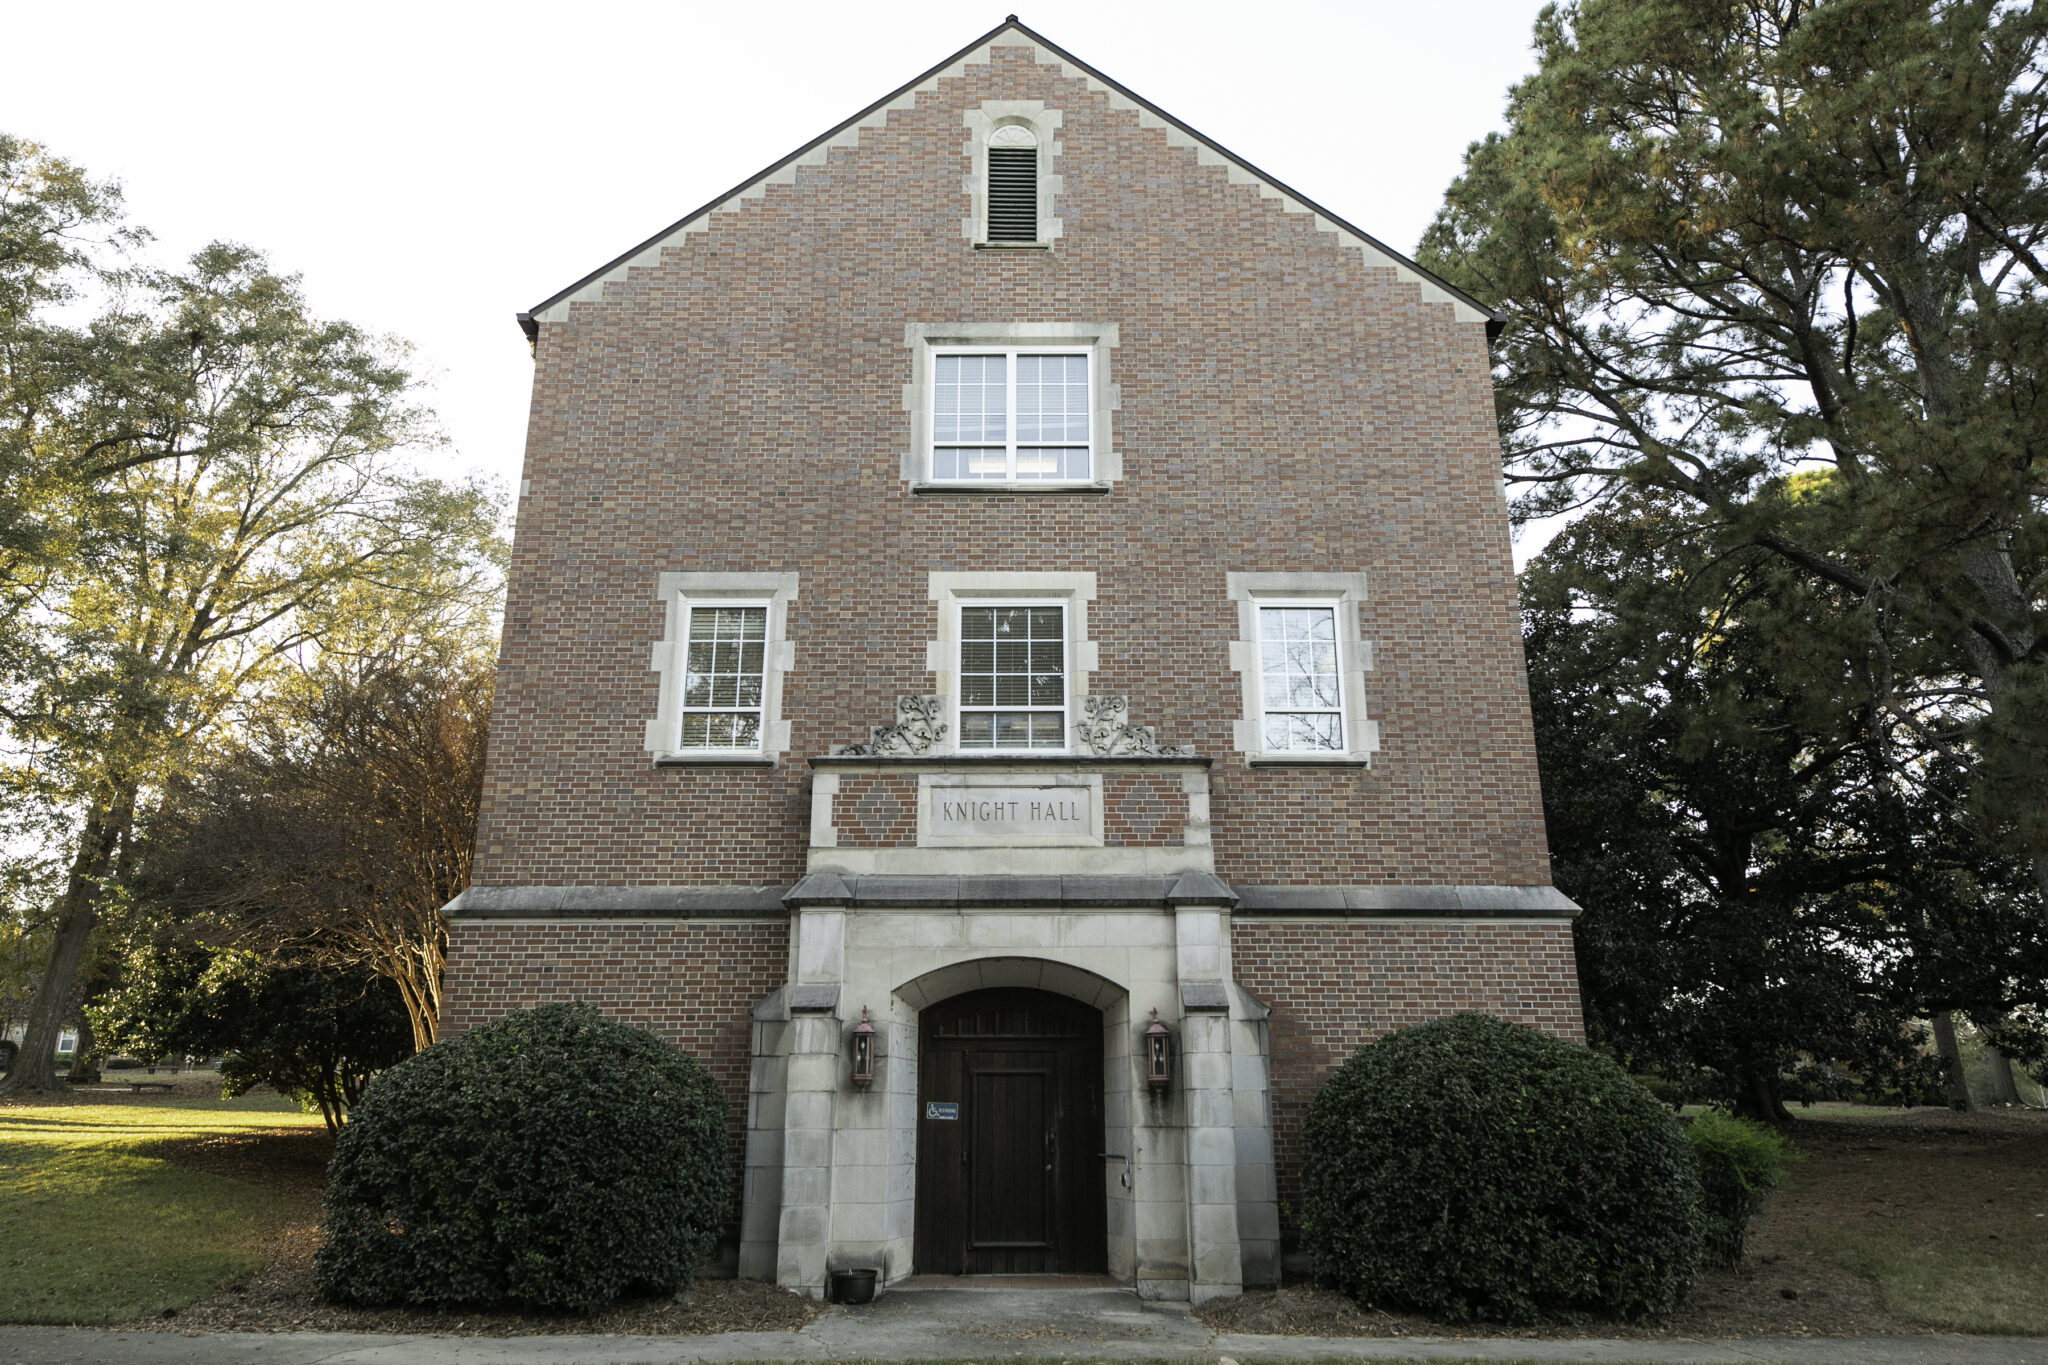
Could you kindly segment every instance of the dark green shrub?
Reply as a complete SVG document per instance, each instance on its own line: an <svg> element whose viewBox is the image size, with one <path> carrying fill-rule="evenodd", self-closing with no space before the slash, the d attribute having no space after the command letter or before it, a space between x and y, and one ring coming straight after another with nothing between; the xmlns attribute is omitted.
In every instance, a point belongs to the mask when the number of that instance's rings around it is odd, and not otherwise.
<svg viewBox="0 0 2048 1365"><path fill-rule="evenodd" d="M326 1239L315 1260L319 1288L331 1299L353 1303L592 1310L626 1293L667 1291L687 1279L716 1236L730 1198L724 1102L714 1080L696 1061L645 1031L612 1022L587 1005L554 1004L510 1015L490 1026L429 1048L374 1080L337 1140L325 1205Z"/></svg>
<svg viewBox="0 0 2048 1365"><path fill-rule="evenodd" d="M1780 1134L1768 1127L1712 1109L1692 1119L1687 1131L1700 1172L1703 1195L1704 1234L1707 1254L1731 1266L1743 1258L1752 1221L1759 1216L1771 1192L1782 1182L1785 1165L1800 1158Z"/></svg>
<svg viewBox="0 0 2048 1365"><path fill-rule="evenodd" d="M1483 1318L1525 1323L1541 1315L1609 1312L1629 1317L1670 1310L1688 1291L1702 1253L1698 1172L1677 1119L1608 1058L1490 1015L1463 1014L1397 1032L1353 1054L1311 1104L1305 1131L1303 1237L1319 1275L1363 1302L1423 1312L1453 1323Z"/></svg>

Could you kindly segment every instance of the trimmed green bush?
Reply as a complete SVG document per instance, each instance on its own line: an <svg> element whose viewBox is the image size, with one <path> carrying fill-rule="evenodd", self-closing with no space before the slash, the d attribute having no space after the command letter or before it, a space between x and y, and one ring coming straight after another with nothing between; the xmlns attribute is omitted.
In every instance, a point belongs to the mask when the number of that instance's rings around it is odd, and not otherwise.
<svg viewBox="0 0 2048 1365"><path fill-rule="evenodd" d="M587 1312L625 1294L669 1291L687 1279L713 1242L730 1203L725 1104L714 1080L698 1062L645 1031L608 1020L587 1004L554 1004L512 1014L485 1028L433 1046L374 1080L338 1137L325 1204L326 1239L315 1260L318 1286L331 1300L368 1305L507 1306Z"/></svg>
<svg viewBox="0 0 2048 1365"><path fill-rule="evenodd" d="M1691 1287L1701 1255L1700 1181L1686 1138L1676 1118L1609 1058L1485 1014L1462 1014L1395 1033L1352 1054L1309 1107L1305 1136L1302 1232L1318 1275L1366 1304L1409 1309L1455 1323L1477 1319L1526 1322L1545 1316L1603 1312L1631 1318L1671 1310Z"/></svg>
<svg viewBox="0 0 2048 1365"><path fill-rule="evenodd" d="M1751 1225L1783 1178L1786 1165L1800 1158L1779 1133L1760 1124L1712 1109L1695 1117L1688 1126L1688 1135L1700 1172L1703 1195L1704 1233L1707 1254L1730 1266L1739 1263L1745 1252Z"/></svg>

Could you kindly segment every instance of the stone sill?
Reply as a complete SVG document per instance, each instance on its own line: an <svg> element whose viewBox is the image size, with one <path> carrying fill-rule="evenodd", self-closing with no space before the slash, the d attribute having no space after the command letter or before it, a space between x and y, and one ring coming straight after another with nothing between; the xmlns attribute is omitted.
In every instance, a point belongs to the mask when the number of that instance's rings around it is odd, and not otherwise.
<svg viewBox="0 0 2048 1365"><path fill-rule="evenodd" d="M1371 756L1339 755L1321 757L1304 754L1290 755L1273 754L1269 755L1247 755L1246 762L1248 767L1259 768L1341 768L1368 769L1372 767Z"/></svg>
<svg viewBox="0 0 2048 1365"><path fill-rule="evenodd" d="M1210 769L1214 760L1205 756L1143 755L1100 755L1049 753L1040 754L1016 753L963 754L957 753L907 756L825 755L808 758L811 767L834 770L857 769L919 771L1053 770L1076 769L1086 770L1155 768Z"/></svg>
<svg viewBox="0 0 2048 1365"><path fill-rule="evenodd" d="M690 767L695 766L757 768L772 769L778 765L775 757L752 753L737 753L732 755L686 752L682 753L662 753L654 756L653 765L658 768Z"/></svg>
<svg viewBox="0 0 2048 1365"><path fill-rule="evenodd" d="M980 241L973 243L973 250L999 252L1012 251L1035 252L1052 252L1054 243L1047 241L1036 242Z"/></svg>
<svg viewBox="0 0 2048 1365"><path fill-rule="evenodd" d="M1025 494L1034 495L1102 496L1112 493L1113 485L1107 482L1074 483L1050 481L988 482L946 482L920 481L910 484L911 495L920 497L961 495L976 496Z"/></svg>

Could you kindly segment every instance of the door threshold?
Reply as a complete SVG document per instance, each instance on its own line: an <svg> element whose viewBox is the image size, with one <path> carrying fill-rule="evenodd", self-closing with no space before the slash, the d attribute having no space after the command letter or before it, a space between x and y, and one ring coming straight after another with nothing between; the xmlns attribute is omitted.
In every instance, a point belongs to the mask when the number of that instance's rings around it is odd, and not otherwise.
<svg viewBox="0 0 2048 1365"><path fill-rule="evenodd" d="M938 1289L1000 1290L1099 1290L1131 1289L1128 1285L1106 1274L1016 1274L948 1275L915 1273L887 1287L891 1291Z"/></svg>

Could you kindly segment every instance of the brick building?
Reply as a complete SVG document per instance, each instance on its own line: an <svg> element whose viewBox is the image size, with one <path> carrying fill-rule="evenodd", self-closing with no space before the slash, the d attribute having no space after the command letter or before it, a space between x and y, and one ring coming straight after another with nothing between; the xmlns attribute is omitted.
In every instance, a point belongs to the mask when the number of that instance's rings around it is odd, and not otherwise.
<svg viewBox="0 0 2048 1365"><path fill-rule="evenodd" d="M537 365L474 886L452 904L445 1033L548 999L583 998L691 1049L726 1083L743 1177L738 1271L819 1292L831 1272L1107 1272L1151 1297L1208 1299L1277 1278L1306 1102L1343 1055L1386 1030L1465 1008L1491 1011L1571 1037L1581 1030L1567 900L1550 887L1490 391L1486 309L1012 20L850 120L524 315ZM861 1022L872 1026L873 1079L855 1075ZM1151 1075L1154 1021L1165 1030L1163 1085Z"/></svg>

